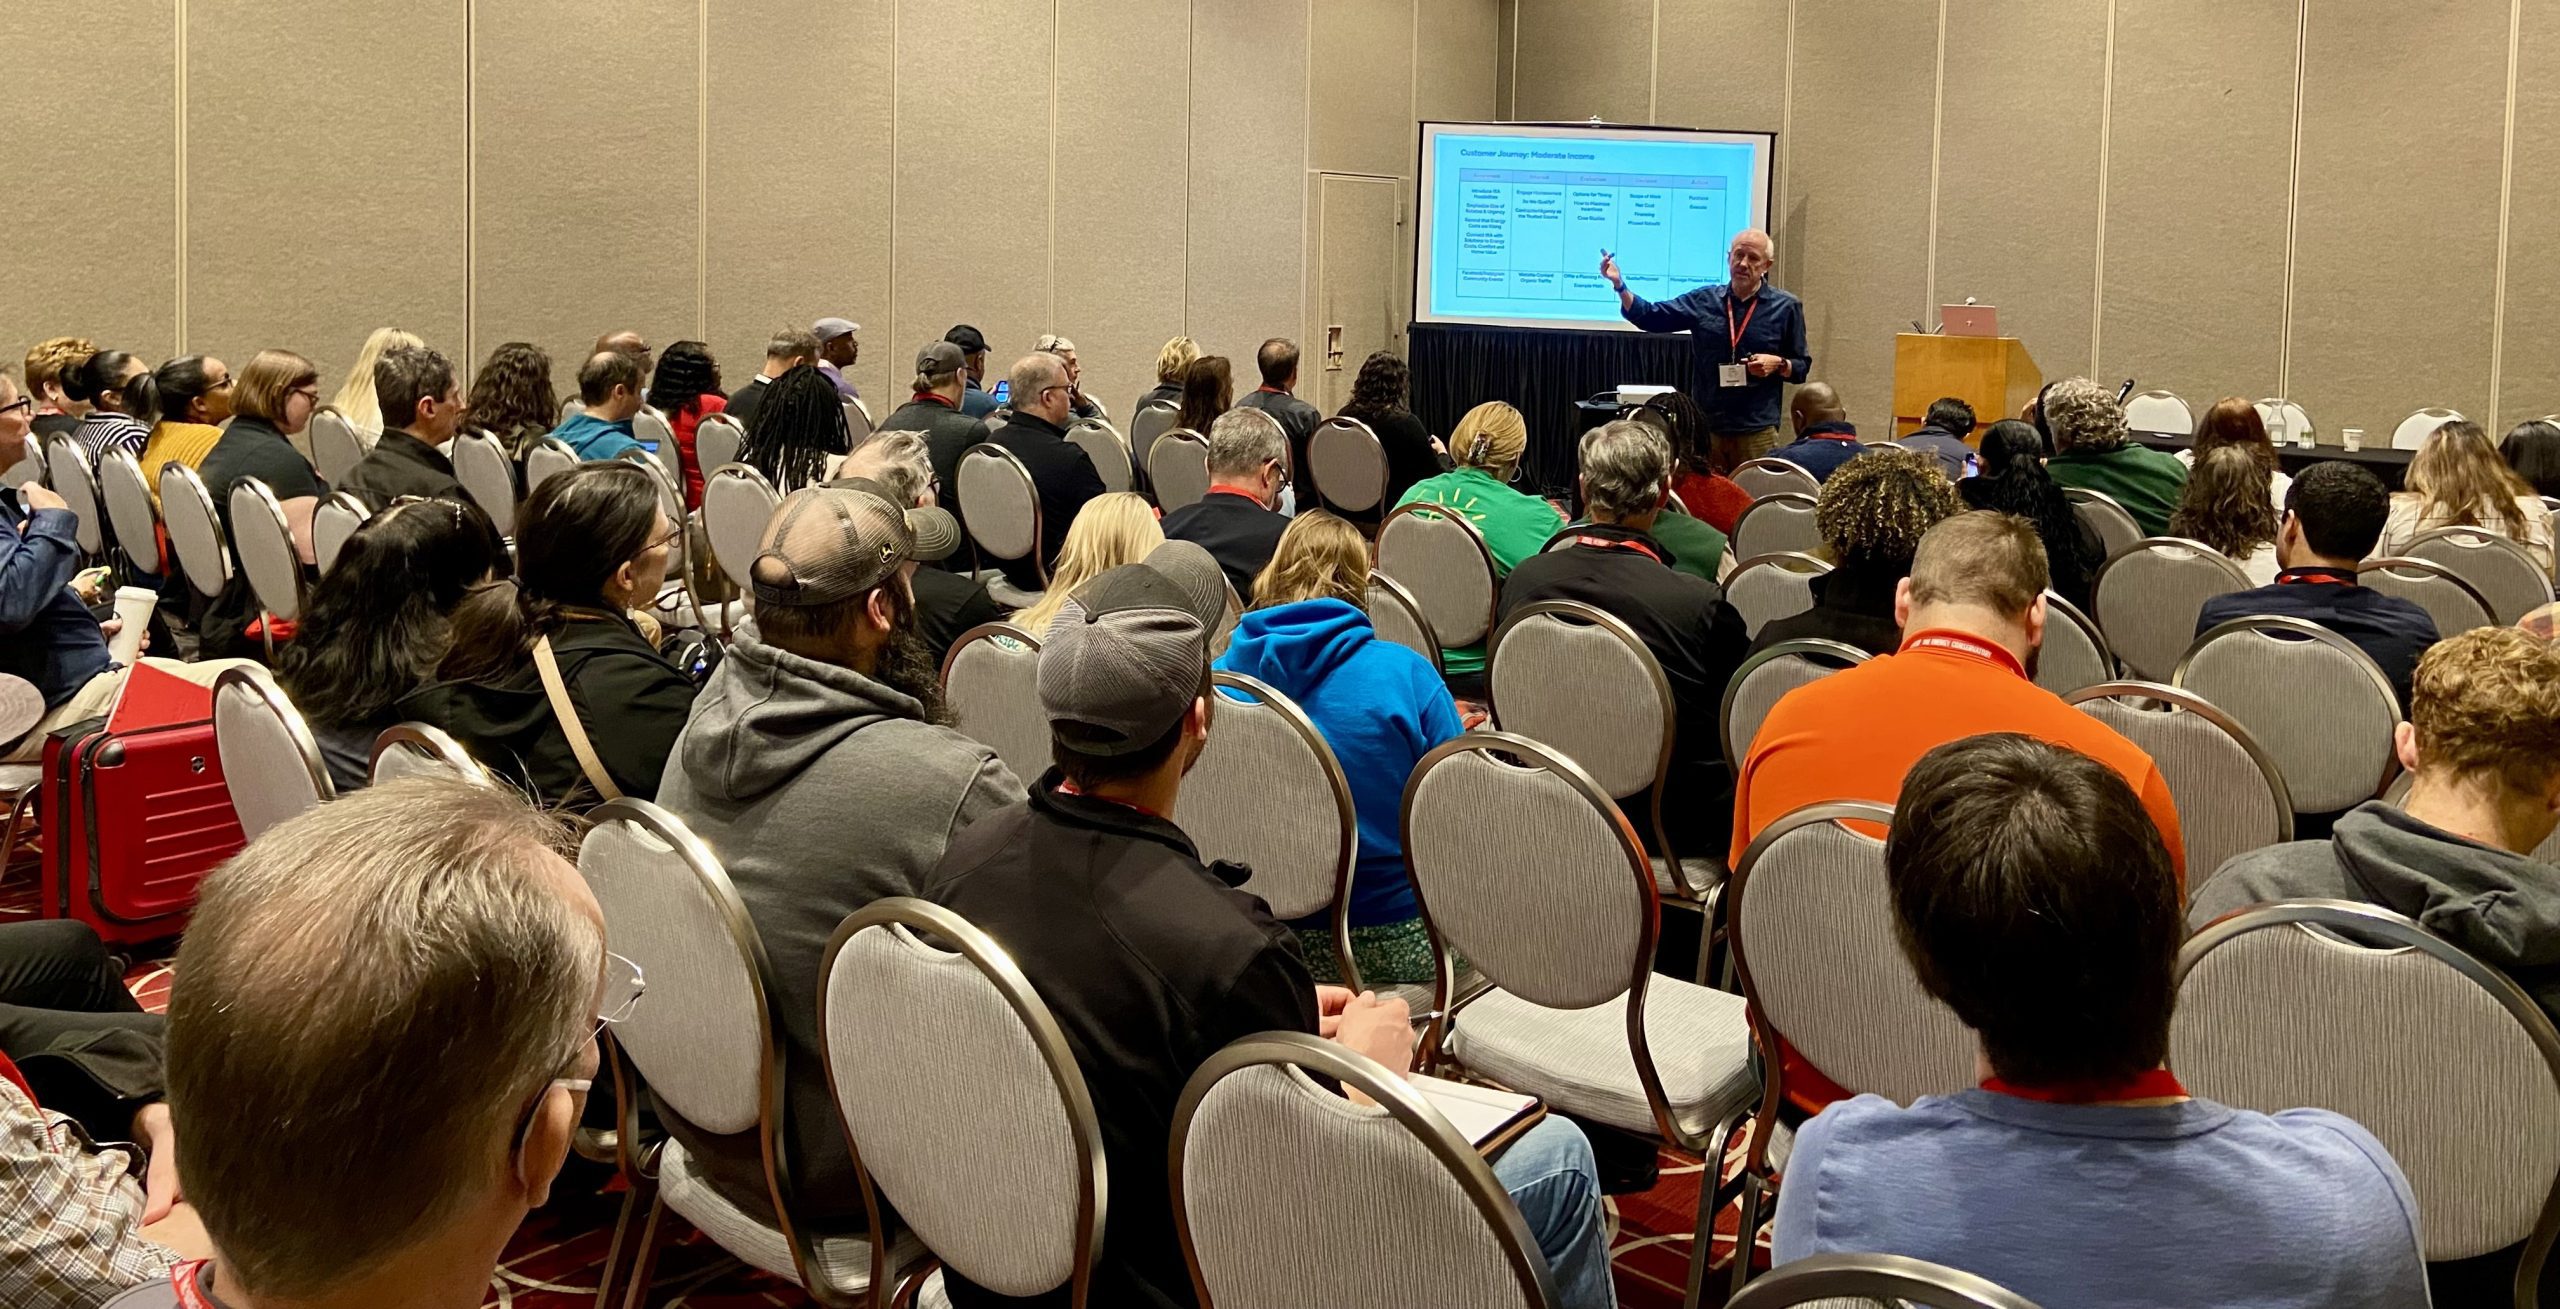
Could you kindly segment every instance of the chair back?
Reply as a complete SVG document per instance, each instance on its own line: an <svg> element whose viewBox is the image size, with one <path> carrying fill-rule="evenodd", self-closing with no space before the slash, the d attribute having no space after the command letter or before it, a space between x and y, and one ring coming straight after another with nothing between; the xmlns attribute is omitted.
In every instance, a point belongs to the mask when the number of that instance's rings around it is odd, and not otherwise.
<svg viewBox="0 0 2560 1309"><path fill-rule="evenodd" d="M1736 467L1731 479L1756 501L1769 496L1783 494L1818 495L1820 482L1810 471L1790 461L1768 457L1750 459Z"/></svg>
<svg viewBox="0 0 2560 1309"><path fill-rule="evenodd" d="M1037 558L1042 537L1042 512L1036 485L1024 465L1009 450L991 443L981 443L964 450L957 472L959 501L964 507L964 525L976 547L986 555L1003 561L1031 557L1045 586L1045 562Z"/></svg>
<svg viewBox="0 0 2560 1309"><path fill-rule="evenodd" d="M2060 696L2116 678L2116 657L2094 620L2050 589L2044 593L2048 611L2034 682Z"/></svg>
<svg viewBox="0 0 2560 1309"><path fill-rule="evenodd" d="M2087 488L2067 487L2064 491L2076 518L2096 534L2106 555L2110 558L2142 540L2141 526L2121 504L2105 493Z"/></svg>
<svg viewBox="0 0 2560 1309"><path fill-rule="evenodd" d="M1444 672L1442 648L1415 595L1400 583L1382 573L1372 571L1366 608L1376 635L1379 639L1413 650L1427 658L1435 672Z"/></svg>
<svg viewBox="0 0 2560 1309"><path fill-rule="evenodd" d="M2447 408L2428 407L2418 409L2402 420L2394 429L2390 448L2397 450L2415 451L2421 447L2429 436L2446 423L2463 420L2463 414Z"/></svg>
<svg viewBox="0 0 2560 1309"><path fill-rule="evenodd" d="M1098 418L1088 418L1076 421L1067 431L1067 439L1087 454L1107 492L1125 492L1133 489L1134 471L1130 450L1117 431L1108 422Z"/></svg>
<svg viewBox="0 0 2560 1309"><path fill-rule="evenodd" d="M174 460L163 465L159 476L162 516L177 563L197 592L207 598L217 597L229 586L235 571L225 534L209 492L196 471Z"/></svg>
<svg viewBox="0 0 2560 1309"><path fill-rule="evenodd" d="M681 524L686 516L681 490L667 460L643 448L632 448L623 452L618 459L638 466L650 473L656 485L660 510L672 524ZM682 538L679 534L677 549L680 554Z"/></svg>
<svg viewBox="0 0 2560 1309"><path fill-rule="evenodd" d="M1805 613L1815 606L1811 580L1832 570L1830 564L1807 553L1781 552L1755 556L1744 556L1726 580L1723 593L1744 621L1748 633L1755 637L1768 622Z"/></svg>
<svg viewBox="0 0 2560 1309"><path fill-rule="evenodd" d="M2250 581L2240 565L2201 542L2180 538L2149 538L2113 555L2095 576L2092 597L2097 624L2131 676L2154 681L2166 680L2195 638L2199 614L2206 601L2216 596L2250 589Z"/></svg>
<svg viewBox="0 0 2560 1309"><path fill-rule="evenodd" d="M1163 432L1151 446L1147 458L1147 469L1161 509L1167 512L1195 503L1205 497L1210 481L1207 465L1207 442L1203 435L1184 428L1175 427Z"/></svg>
<svg viewBox="0 0 2560 1309"><path fill-rule="evenodd" d="M350 492L334 492L315 509L313 527L316 566L322 577L328 573L350 539L372 515L365 504Z"/></svg>
<svg viewBox="0 0 2560 1309"><path fill-rule="evenodd" d="M467 433L457 437L450 447L455 474L466 495L488 516L501 537L512 538L518 496L516 467L496 437L484 431Z"/></svg>
<svg viewBox="0 0 2560 1309"><path fill-rule="evenodd" d="M705 482L702 505L703 529L713 560L730 583L743 592L751 592L750 568L760 548L761 538L780 500L762 472L747 464L733 463L717 467Z"/></svg>
<svg viewBox="0 0 2560 1309"><path fill-rule="evenodd" d="M303 568L283 511L271 490L259 479L246 476L233 485L229 497L231 542L241 570L247 577L261 608L272 617L290 620L299 618L304 586Z"/></svg>
<svg viewBox="0 0 2560 1309"><path fill-rule="evenodd" d="M313 466L325 482L333 485L342 483L370 450L348 417L333 406L321 405L312 412L307 429Z"/></svg>
<svg viewBox="0 0 2560 1309"><path fill-rule="evenodd" d="M1488 645L1487 684L1498 729L1529 737L1571 758L1615 801L1656 786L1663 779L1674 744L1676 707L1667 678L1649 649L1624 622L1591 605L1570 601L1545 601L1520 607L1503 621Z"/></svg>
<svg viewBox="0 0 2560 1309"><path fill-rule="evenodd" d="M42 484L46 481L47 467L43 443L28 441L25 446L24 457L0 470L0 488L14 489L31 483Z"/></svg>
<svg viewBox="0 0 2560 1309"><path fill-rule="evenodd" d="M676 445L671 423L663 412L653 407L644 406L633 418L633 436L646 447L655 446L654 452L669 460L676 458Z"/></svg>
<svg viewBox="0 0 2560 1309"><path fill-rule="evenodd" d="M159 517L135 455L120 448L109 451L96 470L105 517L119 547L137 568L156 576L166 571L159 534Z"/></svg>
<svg viewBox="0 0 2560 1309"><path fill-rule="evenodd" d="M1432 633L1450 648L1467 648L1487 638L1493 626L1499 595L1498 575L1491 552L1477 526L1464 516L1421 500L1394 509L1383 520L1377 539L1377 571L1399 583L1416 599Z"/></svg>
<svg viewBox="0 0 2560 1309"><path fill-rule="evenodd" d="M2529 1305L2560 1219L2560 1044L2550 1018L2510 978L2399 914L2363 903L2309 900L2254 907L2226 916L2192 936L2180 952L2178 998L2171 1031L2171 1065L2194 1093L2235 1107L2271 1112L2305 1106L2337 1111L2374 1133L2404 1174L2416 1199L2426 1260L2466 1258L2527 1241L2516 1304Z"/></svg>
<svg viewBox="0 0 2560 1309"><path fill-rule="evenodd" d="M2345 637L2313 623L2290 617L2258 616L2231 620L2204 633L2177 663L2171 684L2200 696L2248 731L2276 766L2297 814L2341 811L2378 795L2396 767L2394 728L2402 716L2393 687L2373 660Z"/></svg>
<svg viewBox="0 0 2560 1309"><path fill-rule="evenodd" d="M371 753L369 775L373 784L410 776L456 777L479 784L494 784L490 774L470 756L458 741L442 729L422 722L403 722L386 729L377 737Z"/></svg>
<svg viewBox="0 0 2560 1309"><path fill-rule="evenodd" d="M1413 1309L1545 1309L1556 1302L1552 1276L1522 1216L1482 1155L1402 1077L1339 1044L1302 1033L1270 1032L1231 1043L1197 1068L1176 1104L1171 1137L1173 1209L1199 1301L1226 1309L1290 1309L1310 1305L1392 1304ZM1355 1104L1317 1079L1365 1094L1370 1104Z"/></svg>
<svg viewBox="0 0 2560 1309"><path fill-rule="evenodd" d="M1287 921L1309 917L1340 905L1347 894L1358 844L1357 815L1341 764L1304 710L1277 690L1253 678L1220 671L1211 678L1219 700L1215 731L1183 782L1172 818L1197 846L1203 860L1231 860L1252 869L1244 889L1266 900L1274 917Z"/></svg>
<svg viewBox="0 0 2560 1309"><path fill-rule="evenodd" d="M270 828L334 797L334 786L306 721L264 667L245 663L225 670L217 678L211 695L215 748L244 839L253 840Z"/></svg>
<svg viewBox="0 0 2560 1309"><path fill-rule="evenodd" d="M1763 1049L1776 1049L1780 1039L1844 1091L1879 1094L1904 1104L1924 1095L1949 1094L1973 1086L1979 1040L1954 1012L1923 990L1900 946L1886 878L1883 841L1846 824L1891 825L1892 808L1867 802L1831 802L1799 808L1770 824L1750 843L1728 887L1736 968Z"/></svg>
<svg viewBox="0 0 2560 1309"><path fill-rule="evenodd" d="M866 404L858 397L847 397L842 401L848 432L848 452L861 447L875 432L875 424Z"/></svg>
<svg viewBox="0 0 2560 1309"><path fill-rule="evenodd" d="M2514 625L2533 610L2551 602L2552 578L2531 552L2508 537L2477 527L2451 526L2422 533L2411 541L2402 554L2441 566L2473 587L2488 603L2499 625Z"/></svg>
<svg viewBox="0 0 2560 1309"><path fill-rule="evenodd" d="M1363 515L1379 511L1384 506L1390 477L1389 464L1378 437L1364 422L1347 416L1337 416L1319 425L1307 440L1309 471L1318 494L1325 504L1344 513Z"/></svg>
<svg viewBox="0 0 2560 1309"><path fill-rule="evenodd" d="M1817 500L1815 495L1796 492L1779 492L1759 497L1737 520L1729 548L1738 559L1750 559L1766 554L1789 553L1814 554L1826 544L1814 523Z"/></svg>
<svg viewBox="0 0 2560 1309"><path fill-rule="evenodd" d="M2191 408L2185 400L2171 391L2155 389L2142 392L2128 399L2124 405L2127 424L2132 431L2192 436L2195 426Z"/></svg>
<svg viewBox="0 0 2560 1309"><path fill-rule="evenodd" d="M1727 1309L1790 1309L1794 1306L1850 1302L1863 1306L1877 1302L1941 1309L2039 1309L2035 1303L1974 1274L1904 1256L1877 1254L1823 1254L1791 1261L1755 1279L1729 1301Z"/></svg>
<svg viewBox="0 0 2560 1309"><path fill-rule="evenodd" d="M564 442L554 437L544 436L527 443L524 455L524 493L528 498L548 477L574 469L581 460L575 451Z"/></svg>
<svg viewBox="0 0 2560 1309"><path fill-rule="evenodd" d="M1011 623L992 623L973 628L956 639L947 653L940 674L956 730L994 750L1019 779L1036 779L1049 768L1052 756L1048 719L1039 699L1036 677L1040 639Z"/></svg>
<svg viewBox="0 0 2560 1309"><path fill-rule="evenodd" d="M53 437L47 448L47 464L51 489L64 500L76 519L75 540L84 555L95 556L103 553L106 546L95 466L83 446L71 435Z"/></svg>
<svg viewBox="0 0 2560 1309"><path fill-rule="evenodd" d="M2301 406L2284 398L2268 398L2256 401L2254 405L2272 442L2279 446L2299 442L2302 438L2316 434L2310 414Z"/></svg>
<svg viewBox="0 0 2560 1309"><path fill-rule="evenodd" d="M2200 696L2153 682L2105 682L2067 694L2066 701L2139 746L2161 770L2177 813L2186 865L2186 890L2189 898L2234 856L2294 839L2293 804L2281 770L2260 744L2236 720Z"/></svg>
<svg viewBox="0 0 2560 1309"><path fill-rule="evenodd" d="M1651 867L1628 820L1596 781L1564 754L1512 732L1470 732L1438 746L1421 760L1408 780L1402 802L1402 831L1408 869L1437 951L1443 996L1453 979L1452 952L1463 957L1497 986L1539 1006L1583 1009L1628 994L1638 1007L1658 928L1658 895Z"/></svg>
<svg viewBox="0 0 2560 1309"><path fill-rule="evenodd" d="M2374 591L2411 601L2427 611L2442 638L2447 638L2477 627L2499 625L2486 596L2447 566L2415 558L2382 558L2366 561L2357 568L2358 582Z"/></svg>
<svg viewBox="0 0 2560 1309"><path fill-rule="evenodd" d="M572 391L565 393L560 397L556 414L555 426L582 412L583 408L579 392Z"/></svg>
<svg viewBox="0 0 2560 1309"><path fill-rule="evenodd" d="M1178 424L1179 406L1169 401L1156 400L1144 403L1133 412L1129 432L1132 455L1139 466L1151 468L1152 447L1157 438Z"/></svg>
<svg viewBox="0 0 2560 1309"><path fill-rule="evenodd" d="M1029 1298L1071 1284L1071 1304L1084 1306L1105 1218L1107 1175L1100 1124L1085 1080L1061 1027L1017 965L993 939L949 909L907 896L872 901L837 927L820 970L819 1027L828 1085L852 1147L870 1213L879 1214L883 1199L943 1262L996 1295Z"/></svg>
<svg viewBox="0 0 2560 1309"><path fill-rule="evenodd" d="M724 412L703 415L697 425L695 440L696 466L706 470L715 469L736 462L745 442L745 430L738 420Z"/></svg>
<svg viewBox="0 0 2560 1309"><path fill-rule="evenodd" d="M1729 682L1721 706L1719 722L1724 756L1730 766L1738 768L1767 716L1787 694L1838 671L1867 661L1868 652L1842 642L1819 639L1780 642L1746 659Z"/></svg>

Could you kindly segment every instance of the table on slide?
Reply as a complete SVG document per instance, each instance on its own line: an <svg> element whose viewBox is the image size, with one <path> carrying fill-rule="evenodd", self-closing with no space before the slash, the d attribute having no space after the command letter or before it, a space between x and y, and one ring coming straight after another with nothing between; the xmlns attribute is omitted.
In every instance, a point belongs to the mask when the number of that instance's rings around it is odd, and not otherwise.
<svg viewBox="0 0 2560 1309"><path fill-rule="evenodd" d="M1461 226L1455 292L1460 299L1527 298L1600 301L1614 307L1615 292L1598 271L1602 251L1613 251L1630 288L1647 299L1662 299L1726 277L1723 255L1732 229L1726 178L1467 167L1459 172Z"/></svg>

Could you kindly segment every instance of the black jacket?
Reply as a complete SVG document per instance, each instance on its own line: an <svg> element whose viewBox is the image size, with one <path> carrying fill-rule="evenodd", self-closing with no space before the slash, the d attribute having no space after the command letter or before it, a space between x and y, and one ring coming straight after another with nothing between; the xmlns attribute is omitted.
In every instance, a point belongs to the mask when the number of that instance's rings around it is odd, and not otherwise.
<svg viewBox="0 0 2560 1309"><path fill-rule="evenodd" d="M1161 529L1168 540L1186 540L1202 546L1217 560L1242 601L1252 604L1254 578L1268 564L1289 521L1245 494L1215 489L1200 500L1164 516Z"/></svg>
<svg viewBox="0 0 2560 1309"><path fill-rule="evenodd" d="M727 397L727 404L724 412L743 428L748 424L754 411L769 388L772 380L759 373Z"/></svg>
<svg viewBox="0 0 2560 1309"><path fill-rule="evenodd" d="M1160 400L1179 406L1182 398L1182 386L1178 383L1168 383L1160 382L1142 396L1136 405L1130 410L1130 421L1134 423L1138 409L1150 403Z"/></svg>
<svg viewBox="0 0 2560 1309"><path fill-rule="evenodd" d="M923 394L894 410L879 425L879 431L914 431L924 436L935 476L939 479L938 505L958 516L960 512L957 470L961 455L971 446L990 440L986 420L962 414L957 407L935 395Z"/></svg>
<svg viewBox="0 0 2560 1309"><path fill-rule="evenodd" d="M958 636L977 626L1003 620L1006 611L993 600L985 584L939 567L925 567L916 569L911 580L919 630L937 668Z"/></svg>
<svg viewBox="0 0 2560 1309"><path fill-rule="evenodd" d="M1037 490L1041 513L1040 559L1053 568L1072 522L1085 503L1107 491L1087 453L1066 439L1064 430L1033 413L1017 410L986 439L1014 453L1029 473ZM1009 583L1025 591L1038 590L1042 584L1029 558L1000 562Z"/></svg>
<svg viewBox="0 0 2560 1309"><path fill-rule="evenodd" d="M2215 625L2242 617L2283 616L2304 619L2342 635L2373 659L2390 682L2404 713L2410 703L2415 665L2422 654L2440 638L2439 630L2428 612L2413 601L2385 594L2357 583L2352 573L2319 565L2284 570L2273 585L2208 598L2200 609L2195 631L2198 637Z"/></svg>
<svg viewBox="0 0 2560 1309"><path fill-rule="evenodd" d="M460 500L466 497L445 451L402 429L387 429L373 450L351 470L342 489L353 492L372 510L379 511L402 495Z"/></svg>
<svg viewBox="0 0 2560 1309"><path fill-rule="evenodd" d="M550 638L566 689L600 761L623 795L653 800L668 757L688 717L697 687L621 616L574 609L572 619ZM474 757L544 803L590 807L599 801L557 721L531 655L504 677L484 682L444 682L424 687L400 701L402 717L438 725L456 737Z"/></svg>
<svg viewBox="0 0 2560 1309"><path fill-rule="evenodd" d="M1093 1304L1121 1306L1194 1304L1172 1219L1165 1161L1173 1110L1185 1081L1210 1055L1239 1037L1269 1030L1317 1031L1314 986L1289 929L1273 919L1263 901L1238 889L1249 871L1235 864L1203 865L1191 840L1172 823L1115 803L1060 793L1054 769L1034 787L1027 801L995 812L962 833L926 885L925 897L957 911L1007 949L1058 1021L1085 1077L1100 1121L1112 1187L1102 1261L1095 1274ZM1028 1302L996 1296L947 1273L954 1306L1066 1302L1063 1292Z"/></svg>
<svg viewBox="0 0 2560 1309"><path fill-rule="evenodd" d="M1900 644L1900 628L1894 617L1896 591L1907 570L1845 566L1811 580L1815 606L1805 613L1765 623L1749 649L1755 654L1785 640L1826 639L1846 643L1875 655L1895 654Z"/></svg>
<svg viewBox="0 0 2560 1309"><path fill-rule="evenodd" d="M324 498L329 491L310 464L278 429L263 421L243 415L233 418L198 470L224 528L226 541L234 539L229 494L241 479L255 477L264 483L280 504L301 498ZM249 656L264 648L262 643L248 639L247 629L260 616L258 602L244 572L213 600L199 623L199 658Z"/></svg>
<svg viewBox="0 0 2560 1309"><path fill-rule="evenodd" d="M1279 423L1288 441L1292 456L1292 469L1307 468L1307 446L1313 431L1324 421L1320 410L1289 392L1258 388L1235 400L1236 407L1256 409L1267 414Z"/></svg>

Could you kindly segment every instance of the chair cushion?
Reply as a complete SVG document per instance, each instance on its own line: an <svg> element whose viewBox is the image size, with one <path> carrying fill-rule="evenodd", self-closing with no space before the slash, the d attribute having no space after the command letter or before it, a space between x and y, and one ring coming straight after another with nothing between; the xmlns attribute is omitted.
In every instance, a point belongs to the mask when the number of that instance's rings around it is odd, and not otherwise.
<svg viewBox="0 0 2560 1309"><path fill-rule="evenodd" d="M1580 1011L1544 1008L1497 989L1457 1014L1449 1048L1473 1072L1522 1092L1538 1095L1554 1109L1647 1136L1658 1133L1628 1043L1624 995ZM1652 1055L1678 1126L1693 1135L1752 1102L1758 1091L1743 998L1659 975L1649 980L1644 1018Z"/></svg>
<svg viewBox="0 0 2560 1309"><path fill-rule="evenodd" d="M1676 883L1666 861L1658 856L1650 859L1657 891L1662 894L1701 898L1709 891L1725 882L1728 874L1721 861L1710 858L1683 857L1679 859L1680 873Z"/></svg>
<svg viewBox="0 0 2560 1309"><path fill-rule="evenodd" d="M659 1161L659 1182L664 1203L728 1252L753 1267L798 1283L798 1275L782 1232L743 1211L718 1192L678 1141L667 1141ZM813 1270L838 1293L857 1296L871 1285L872 1244L866 1235L811 1235ZM902 1229L893 1248L890 1266L893 1280L928 1254L919 1240Z"/></svg>
<svg viewBox="0 0 2560 1309"><path fill-rule="evenodd" d="M1022 590L1012 585L999 574L985 572L980 578L986 582L990 598L999 606L1009 610L1025 609L1037 604L1043 598L1044 592Z"/></svg>

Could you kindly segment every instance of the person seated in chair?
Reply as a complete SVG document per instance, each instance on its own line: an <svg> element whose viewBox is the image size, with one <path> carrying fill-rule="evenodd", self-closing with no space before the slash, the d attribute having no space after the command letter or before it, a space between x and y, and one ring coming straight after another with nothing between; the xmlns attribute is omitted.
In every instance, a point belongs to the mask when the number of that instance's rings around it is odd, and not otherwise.
<svg viewBox="0 0 2560 1309"><path fill-rule="evenodd" d="M1017 361L1010 372L1009 416L988 440L1014 454L1031 478L1040 509L1041 535L1035 547L1041 562L1055 569L1070 527L1085 504L1107 491L1087 452L1066 439L1066 425L1072 421L1071 389L1063 362L1053 355L1036 352ZM1041 584L1035 560L1028 556L1000 562L1009 585L1023 592L1035 592Z"/></svg>
<svg viewBox="0 0 2560 1309"><path fill-rule="evenodd" d="M1921 427L1900 442L1903 446L1929 454L1937 460L1941 471L1950 482L1962 481L1980 465L1977 452L1967 441L1977 425L1976 413L1966 401L1955 397L1942 397L1928 405Z"/></svg>
<svg viewBox="0 0 2560 1309"><path fill-rule="evenodd" d="M1824 539L1833 570L1810 580L1815 602L1811 611L1766 622L1752 644L1754 653L1784 641L1813 638L1837 640L1878 655L1895 653L1902 640L1895 599L1922 538L1936 523L1962 510L1955 488L1940 473L1934 455L1887 448L1871 453L1843 466L1824 482L1817 500L1815 527Z"/></svg>
<svg viewBox="0 0 2560 1309"><path fill-rule="evenodd" d="M1262 409L1240 405L1219 416L1208 432L1207 467L1211 483L1205 496L1164 516L1161 527L1166 539L1193 541L1215 557L1240 598L1252 596L1255 578L1270 563L1289 521L1276 510L1288 483L1288 437L1280 422Z"/></svg>
<svg viewBox="0 0 2560 1309"><path fill-rule="evenodd" d="M1834 470L1865 453L1867 448L1848 418L1847 410L1831 386L1815 381L1799 388L1790 403L1790 418L1798 440L1770 452L1770 457L1789 461L1811 473L1818 481L1827 479Z"/></svg>
<svg viewBox="0 0 2560 1309"><path fill-rule="evenodd" d="M2078 376L2047 386L2037 408L2051 436L2055 452L2046 464L2053 481L2067 488L2093 490L2111 497L2132 517L2144 537L2162 536L2180 501L2188 470L2176 457L2132 441L2125 413L2114 389Z"/></svg>
<svg viewBox="0 0 2560 1309"><path fill-rule="evenodd" d="M581 408L552 432L552 436L567 445L583 461L613 460L632 450L643 448L634 433L633 420L643 406L643 364L638 356L623 350L602 350L590 357L578 374Z"/></svg>
<svg viewBox="0 0 2560 1309"><path fill-rule="evenodd" d="M945 566L962 546L958 521L941 505L926 437L915 431L881 431L844 459L830 485L871 492L903 509L932 511L918 520L932 523L934 530L918 535L917 558L920 565L909 580L916 607L917 627L933 667L938 670L951 645L973 627L1004 620L1005 615L984 584Z"/></svg>
<svg viewBox="0 0 2560 1309"><path fill-rule="evenodd" d="M466 498L450 460L450 444L458 432L466 408L455 368L441 353L426 347L395 346L385 351L374 367L375 393L385 421L381 438L349 474L343 487L377 512L401 496L461 500Z"/></svg>

